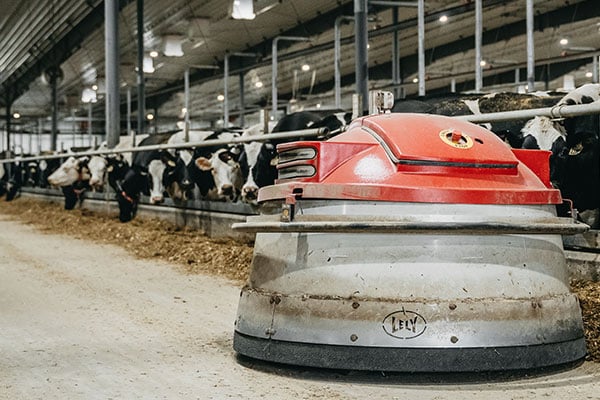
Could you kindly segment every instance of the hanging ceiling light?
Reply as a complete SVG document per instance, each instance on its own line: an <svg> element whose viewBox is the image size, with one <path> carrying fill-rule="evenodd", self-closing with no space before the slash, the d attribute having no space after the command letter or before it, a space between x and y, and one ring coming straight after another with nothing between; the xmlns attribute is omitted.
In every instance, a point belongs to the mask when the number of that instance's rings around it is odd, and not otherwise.
<svg viewBox="0 0 600 400"><path fill-rule="evenodd" d="M153 73L155 70L153 63L153 59L152 57L148 55L144 55L143 60L143 72L146 73Z"/></svg>
<svg viewBox="0 0 600 400"><path fill-rule="evenodd" d="M253 0L233 0L230 13L232 18L235 19L249 20L253 20L256 16L253 9Z"/></svg>
<svg viewBox="0 0 600 400"><path fill-rule="evenodd" d="M163 54L168 57L180 57L184 55L182 48L182 44L183 40L181 36L173 35L167 35L162 38L163 44Z"/></svg>
<svg viewBox="0 0 600 400"><path fill-rule="evenodd" d="M84 88L82 91L81 101L84 103L96 103L97 101L97 91L92 88Z"/></svg>

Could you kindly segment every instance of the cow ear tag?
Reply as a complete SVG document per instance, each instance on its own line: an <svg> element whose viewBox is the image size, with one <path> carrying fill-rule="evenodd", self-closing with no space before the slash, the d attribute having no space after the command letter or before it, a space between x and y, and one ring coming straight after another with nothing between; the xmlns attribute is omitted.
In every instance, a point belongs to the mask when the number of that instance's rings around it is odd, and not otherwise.
<svg viewBox="0 0 600 400"><path fill-rule="evenodd" d="M172 160L168 160L167 163L170 167L175 167L176 165L176 163Z"/></svg>
<svg viewBox="0 0 600 400"><path fill-rule="evenodd" d="M112 172L114 169L115 168L111 165L112 166L108 166L107 169L108 172Z"/></svg>

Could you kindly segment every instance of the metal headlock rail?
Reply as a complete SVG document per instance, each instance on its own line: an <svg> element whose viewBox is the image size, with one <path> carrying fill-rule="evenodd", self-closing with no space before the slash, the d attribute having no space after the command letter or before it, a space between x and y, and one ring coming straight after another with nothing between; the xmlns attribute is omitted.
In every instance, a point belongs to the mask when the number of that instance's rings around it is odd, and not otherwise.
<svg viewBox="0 0 600 400"><path fill-rule="evenodd" d="M101 155L157 150L180 149L195 147L206 147L216 145L222 145L263 141L275 139L289 139L303 137L315 137L334 134L338 131L330 131L326 128L308 129L244 137L223 140L219 139L175 144L163 144L135 147L115 150L115 149L94 150L90 151L23 157L16 157L8 159L0 159L0 163L33 161L47 159ZM526 119L538 116L546 116L554 119L593 114L600 114L600 101L592 103L577 105L559 105L551 107L471 115L454 116L454 118L475 123L493 122Z"/></svg>
<svg viewBox="0 0 600 400"><path fill-rule="evenodd" d="M592 103L577 105L559 105L551 107L523 110L508 111L484 114L470 115L455 116L455 118L475 123L493 122L515 120L532 118L538 116L546 116L554 119L572 117L593 114L600 114L600 100Z"/></svg>
<svg viewBox="0 0 600 400"><path fill-rule="evenodd" d="M0 159L0 163L21 162L70 157L76 157L99 155L104 155L133 152L137 152L157 150L182 149L197 147L206 147L216 145L223 145L254 142L264 141L278 139L285 139L305 137L316 137L324 135L333 135L338 131L330 131L326 128L315 128L313 129L299 130L236 138L208 140L197 142L189 142L174 144L162 144L134 147L128 148L95 150L79 152L54 154L24 157L16 157L8 159Z"/></svg>

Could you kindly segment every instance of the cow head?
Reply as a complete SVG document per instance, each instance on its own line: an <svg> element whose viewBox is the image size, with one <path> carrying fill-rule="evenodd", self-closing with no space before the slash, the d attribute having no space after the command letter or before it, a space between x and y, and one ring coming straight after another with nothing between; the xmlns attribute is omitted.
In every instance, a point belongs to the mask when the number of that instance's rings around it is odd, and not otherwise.
<svg viewBox="0 0 600 400"><path fill-rule="evenodd" d="M184 201L192 197L192 191L194 187L194 183L191 176L191 169L193 166L193 155L191 151L186 149L178 151L175 155L169 152L165 152L161 158L166 166L163 176L163 184L169 196L175 201Z"/></svg>
<svg viewBox="0 0 600 400"><path fill-rule="evenodd" d="M236 200L238 196L243 180L242 172L237 158L239 154L231 151L230 149L223 148L214 152L210 158L200 156L195 161L195 165L201 173L203 172L206 178L211 180L212 184L207 185L209 196L213 197L217 200ZM202 193L203 191L202 183L198 183ZM210 176L206 176L206 173L210 173Z"/></svg>
<svg viewBox="0 0 600 400"><path fill-rule="evenodd" d="M150 161L148 165L148 176L150 203L153 204L159 204L164 202L164 194L163 176L166 168L166 164L164 163L162 159L155 159Z"/></svg>
<svg viewBox="0 0 600 400"><path fill-rule="evenodd" d="M123 170L125 170L123 178L114 181L117 200L119 205L119 220L122 222L128 222L135 216L139 199L139 194L147 189L147 180L148 174L147 170L140 170L128 167Z"/></svg>
<svg viewBox="0 0 600 400"><path fill-rule="evenodd" d="M30 161L27 163L27 167L25 175L25 183L26 185L34 187L38 185L39 179L38 180L39 175L39 171L38 162L36 161Z"/></svg>
<svg viewBox="0 0 600 400"><path fill-rule="evenodd" d="M92 156L88 163L88 167L90 175L89 183L92 188L96 190L102 190L106 179L106 177L108 162L106 158L102 156Z"/></svg>
<svg viewBox="0 0 600 400"><path fill-rule="evenodd" d="M546 150L551 150L554 142L560 138L565 139L565 133L556 126L552 120L547 117L535 117L528 121L522 129L523 137L525 139L524 146L531 146L526 148L531 148L536 149L529 143L533 143L532 139L526 137L529 135L534 138L537 145L537 149Z"/></svg>
<svg viewBox="0 0 600 400"><path fill-rule="evenodd" d="M265 186L272 185L277 177L277 154L275 144L268 142L260 143L252 142L247 150L247 154L249 166L248 178L242 188L242 200L251 204L256 204L259 188Z"/></svg>
<svg viewBox="0 0 600 400"><path fill-rule="evenodd" d="M89 172L87 165L89 159L85 157L76 158L71 156L62 164L48 177L48 181L51 185L59 187L71 185L78 180L89 180L90 178Z"/></svg>
<svg viewBox="0 0 600 400"><path fill-rule="evenodd" d="M106 169L108 182L111 188L117 192L121 191L120 184L125 179L126 173L130 170L130 166L121 154L115 155L110 155L106 157L107 164Z"/></svg>

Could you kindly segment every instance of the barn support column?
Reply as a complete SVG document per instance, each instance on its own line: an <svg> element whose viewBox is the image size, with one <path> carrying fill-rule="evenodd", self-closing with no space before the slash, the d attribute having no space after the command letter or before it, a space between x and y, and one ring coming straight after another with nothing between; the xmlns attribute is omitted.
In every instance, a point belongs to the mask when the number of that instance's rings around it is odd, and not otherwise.
<svg viewBox="0 0 600 400"><path fill-rule="evenodd" d="M12 116L11 113L12 101L8 100L7 99L6 106L5 124L6 130L6 158L10 158L11 156L11 139L10 141L11 121Z"/></svg>
<svg viewBox="0 0 600 400"><path fill-rule="evenodd" d="M479 93L482 89L482 56L481 52L482 42L482 0L476 0L475 3L475 91Z"/></svg>
<svg viewBox="0 0 600 400"><path fill-rule="evenodd" d="M342 22L354 21L354 17L341 15L336 18L334 24L334 89L335 109L341 109L341 36L340 27Z"/></svg>
<svg viewBox="0 0 600 400"><path fill-rule="evenodd" d="M93 107L92 102L88 103L88 124L87 129L89 145L91 146L95 144L93 139L92 121ZM128 99L130 102L130 90L128 90L128 95L129 95ZM128 104L128 111L130 111L130 104ZM128 122L130 125L129 116L128 118Z"/></svg>
<svg viewBox="0 0 600 400"><path fill-rule="evenodd" d="M368 42L368 27L367 0L354 0L355 37L355 49L356 53L355 62L356 92L359 96L359 116L364 115L368 112L368 54L367 50Z"/></svg>
<svg viewBox="0 0 600 400"><path fill-rule="evenodd" d="M600 56L596 54L596 55L593 56L593 62L592 79L593 83L599 83L599 58Z"/></svg>
<svg viewBox="0 0 600 400"><path fill-rule="evenodd" d="M184 110L185 108L184 117L184 131L185 141L188 142L189 140L189 133L190 125L189 110L190 88L190 71L187 67L184 73ZM227 127L227 125L224 126Z"/></svg>
<svg viewBox="0 0 600 400"><path fill-rule="evenodd" d="M245 90L244 86L245 84L245 80L244 73L240 71L239 76L239 94L240 100L239 121L239 125L242 127L246 126L245 125Z"/></svg>
<svg viewBox="0 0 600 400"><path fill-rule="evenodd" d="M257 57L257 54L253 53L246 53L236 52L234 53L227 53L224 58L224 100L223 104L224 126L225 128L229 127L229 92L228 87L229 73L230 65L229 60L231 56L244 57ZM242 81L240 81L240 85L243 85Z"/></svg>
<svg viewBox="0 0 600 400"><path fill-rule="evenodd" d="M42 150L42 146L43 122L42 118L38 118L37 129L37 154L41 154Z"/></svg>
<svg viewBox="0 0 600 400"><path fill-rule="evenodd" d="M120 111L119 88L119 48L118 17L119 9L118 0L105 0L105 59L106 81L106 135L107 145L109 149L113 148L119 143L120 129Z"/></svg>
<svg viewBox="0 0 600 400"><path fill-rule="evenodd" d="M309 41L310 39L306 37L286 36L278 36L273 39L272 46L272 113L271 118L277 118L278 99L277 98L277 80L278 76L277 55L277 45L280 40L293 41Z"/></svg>
<svg viewBox="0 0 600 400"><path fill-rule="evenodd" d="M534 25L534 13L533 0L526 0L526 26L527 48L527 92L531 92L535 91L535 66L534 43L533 31Z"/></svg>
<svg viewBox="0 0 600 400"><path fill-rule="evenodd" d="M51 151L55 151L56 149L58 129L58 98L57 93L58 77L54 70L50 75L51 95L52 107L51 126L51 130L50 147Z"/></svg>
<svg viewBox="0 0 600 400"><path fill-rule="evenodd" d="M144 134L145 130L145 87L143 66L144 50L143 34L144 30L143 23L144 25L144 0L137 0L137 65L138 69L137 74L137 134ZM135 145L135 136L132 141Z"/></svg>
<svg viewBox="0 0 600 400"><path fill-rule="evenodd" d="M425 85L425 42L425 31L424 8L424 0L418 0L418 92L419 96L425 96L426 92Z"/></svg>
<svg viewBox="0 0 600 400"><path fill-rule="evenodd" d="M401 89L400 85L402 81L400 73L400 65L399 42L399 31L394 29L392 40L392 82L394 89L394 98L400 98ZM394 7L392 10L393 25L397 25L399 21L399 11L397 7Z"/></svg>
<svg viewBox="0 0 600 400"><path fill-rule="evenodd" d="M224 75L223 82L224 86L223 113L223 127L228 129L229 125L229 97L228 93L229 63L229 58L230 54L229 53L224 56Z"/></svg>
<svg viewBox="0 0 600 400"><path fill-rule="evenodd" d="M128 136L132 134L131 117L132 112L131 111L131 101L132 103L131 88L129 87L128 86L126 94L127 98L126 97L127 105L127 116L126 127L127 131L126 135ZM89 131L90 135L91 135L91 130ZM135 142L135 138L134 136L134 140ZM91 117L90 120L91 122Z"/></svg>

